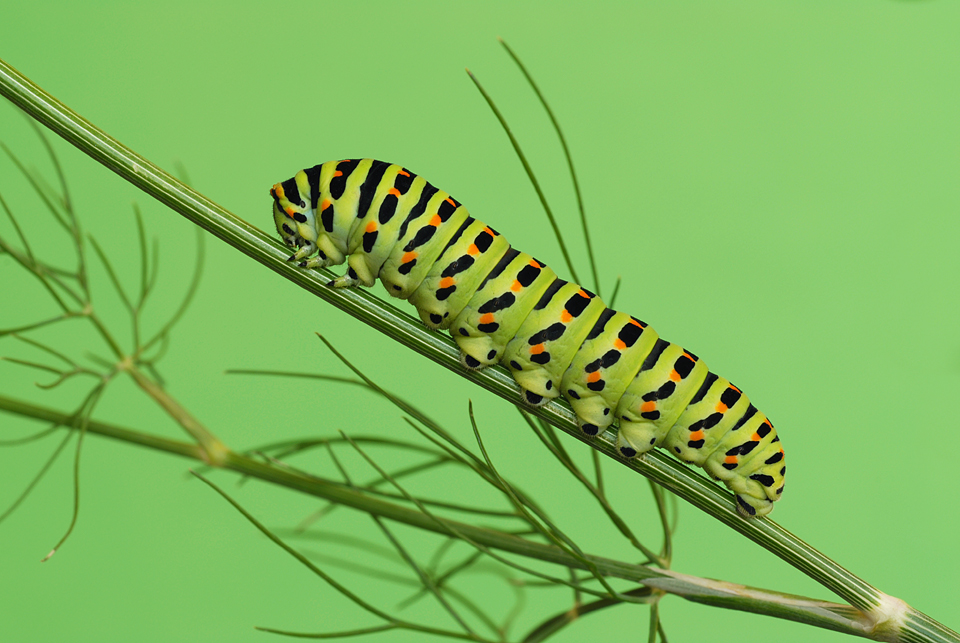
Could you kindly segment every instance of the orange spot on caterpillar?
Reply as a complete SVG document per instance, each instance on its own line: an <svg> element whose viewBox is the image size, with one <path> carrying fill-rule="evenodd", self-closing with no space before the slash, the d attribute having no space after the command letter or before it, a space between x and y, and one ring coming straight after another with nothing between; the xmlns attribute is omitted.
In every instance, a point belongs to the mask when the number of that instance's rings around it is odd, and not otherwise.
<svg viewBox="0 0 960 643"><path fill-rule="evenodd" d="M451 206L456 207L456 204L452 197L448 197L448 198L444 200L451 205Z"/></svg>
<svg viewBox="0 0 960 643"><path fill-rule="evenodd" d="M646 401L641 406L641 413L648 413L656 410L656 406L657 406L655 401Z"/></svg>
<svg viewBox="0 0 960 643"><path fill-rule="evenodd" d="M270 190L270 195L274 197L276 196L275 192L275 188L272 187Z"/></svg>
<svg viewBox="0 0 960 643"><path fill-rule="evenodd" d="M401 169L398 173L398 174L406 177L410 177L410 173L403 169Z"/></svg>
<svg viewBox="0 0 960 643"><path fill-rule="evenodd" d="M388 195L392 195L398 198L402 196L401 192L396 188L392 188L388 191Z"/></svg>
<svg viewBox="0 0 960 643"><path fill-rule="evenodd" d="M334 172L334 178L343 176L343 172L338 170Z"/></svg>
<svg viewBox="0 0 960 643"><path fill-rule="evenodd" d="M493 323L495 319L494 313L484 313L479 319L480 324L486 324Z"/></svg>
<svg viewBox="0 0 960 643"><path fill-rule="evenodd" d="M692 361L696 361L692 355L690 353L685 350L684 351L683 355Z"/></svg>
<svg viewBox="0 0 960 643"><path fill-rule="evenodd" d="M326 210L331 204L330 200L328 199L324 199L321 203L320 207L321 211Z"/></svg>
<svg viewBox="0 0 960 643"><path fill-rule="evenodd" d="M630 323L638 327L643 328L643 326L637 321L631 318Z"/></svg>
<svg viewBox="0 0 960 643"><path fill-rule="evenodd" d="M408 263L413 260L417 258L418 253L414 251L409 252L405 252L401 259L401 263Z"/></svg>
<svg viewBox="0 0 960 643"><path fill-rule="evenodd" d="M276 193L279 198L284 198L284 190L282 184L275 184L274 189Z"/></svg>
<svg viewBox="0 0 960 643"><path fill-rule="evenodd" d="M683 379L682 378L679 373L675 370L672 370L670 374L670 380L674 381L675 382L679 382Z"/></svg>
<svg viewBox="0 0 960 643"><path fill-rule="evenodd" d="M739 459L738 456L733 455L731 456L726 456L724 462L728 464L737 464Z"/></svg>
<svg viewBox="0 0 960 643"><path fill-rule="evenodd" d="M540 354L544 352L544 347L542 343L530 347L530 353L534 355Z"/></svg>
<svg viewBox="0 0 960 643"><path fill-rule="evenodd" d="M455 284L455 279L452 277L445 277L441 279L439 284L441 288L446 288Z"/></svg>
<svg viewBox="0 0 960 643"><path fill-rule="evenodd" d="M578 293L580 296L588 299L591 298L589 294L583 289L581 289Z"/></svg>
<svg viewBox="0 0 960 643"><path fill-rule="evenodd" d="M478 255L480 252L479 250L475 244L471 244L468 249L467 252L469 255L474 256Z"/></svg>
<svg viewBox="0 0 960 643"><path fill-rule="evenodd" d="M587 375L587 381L591 383L597 382L601 379L601 375L599 371L595 371Z"/></svg>
<svg viewBox="0 0 960 643"><path fill-rule="evenodd" d="M725 413L728 409L728 407L722 402L718 402L715 408L716 411L720 413Z"/></svg>
<svg viewBox="0 0 960 643"><path fill-rule="evenodd" d="M754 433L751 437L751 440L755 442L759 442L762 438L760 437L758 433Z"/></svg>
<svg viewBox="0 0 960 643"><path fill-rule="evenodd" d="M377 230L377 223L374 221L370 221L367 225L365 229L365 232L369 233Z"/></svg>
<svg viewBox="0 0 960 643"><path fill-rule="evenodd" d="M535 259L533 259L529 262L528 266L529 265L536 268L541 268L545 266L539 262Z"/></svg>
<svg viewBox="0 0 960 643"><path fill-rule="evenodd" d="M561 322L565 323L569 323L573 318L573 316L565 309L564 309L560 317Z"/></svg>
<svg viewBox="0 0 960 643"><path fill-rule="evenodd" d="M497 236L495 232L488 226L484 228L484 231L492 236Z"/></svg>
<svg viewBox="0 0 960 643"><path fill-rule="evenodd" d="M731 388L737 392L742 394L742 391L737 387L731 383L729 386Z"/></svg>
<svg viewBox="0 0 960 643"><path fill-rule="evenodd" d="M618 337L614 342L614 347L618 350L622 351L626 348L626 344L621 340Z"/></svg>
<svg viewBox="0 0 960 643"><path fill-rule="evenodd" d="M689 436L690 440L700 440L704 439L704 432L703 429L691 432Z"/></svg>
<svg viewBox="0 0 960 643"><path fill-rule="evenodd" d="M285 212L289 218L293 219L295 211L293 207L292 206L285 209Z"/></svg>
<svg viewBox="0 0 960 643"><path fill-rule="evenodd" d="M523 289L522 285L518 280L514 280L513 284L511 286L510 290L514 292L518 292Z"/></svg>
<svg viewBox="0 0 960 643"><path fill-rule="evenodd" d="M438 227L442 222L442 220L439 214L434 214L429 223L429 225L433 226L434 227Z"/></svg>

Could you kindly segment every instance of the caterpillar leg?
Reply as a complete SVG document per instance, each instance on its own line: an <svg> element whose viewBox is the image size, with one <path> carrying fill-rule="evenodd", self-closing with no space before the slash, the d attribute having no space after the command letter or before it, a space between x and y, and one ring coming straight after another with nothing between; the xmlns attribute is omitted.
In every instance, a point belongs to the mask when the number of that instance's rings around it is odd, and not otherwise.
<svg viewBox="0 0 960 643"><path fill-rule="evenodd" d="M592 437L598 436L613 422L612 409L605 404L603 398L599 396L595 396L588 398L568 399L574 412L578 426L585 435Z"/></svg>
<svg viewBox="0 0 960 643"><path fill-rule="evenodd" d="M577 422L579 427L584 434L591 437L595 437L601 433L603 429L605 429L607 425L602 426L591 422L586 421L577 414Z"/></svg>
<svg viewBox="0 0 960 643"><path fill-rule="evenodd" d="M738 513L747 518L752 518L765 516L771 512L773 508L773 502L767 498L758 498L748 495L738 493L736 496L736 506Z"/></svg>
<svg viewBox="0 0 960 643"><path fill-rule="evenodd" d="M376 276L370 274L370 270L361 254L356 253L349 256L347 262L348 266L348 270L346 274L326 284L335 288L350 288L360 285L367 287L373 286L376 280Z"/></svg>
<svg viewBox="0 0 960 643"><path fill-rule="evenodd" d="M470 343L457 341L461 349L460 360L462 365L472 370L478 370L498 363L502 352L502 348L498 351L496 347L491 347L493 343L483 342Z"/></svg>
<svg viewBox="0 0 960 643"><path fill-rule="evenodd" d="M617 450L625 457L629 459L635 458L653 449L656 445L658 437L658 431L656 425L650 422L632 422L621 416L617 440Z"/></svg>
<svg viewBox="0 0 960 643"><path fill-rule="evenodd" d="M286 260L292 262L295 261L300 262L318 251L318 246L312 241L301 239L302 244L296 252ZM305 267L302 263L300 267Z"/></svg>
<svg viewBox="0 0 960 643"><path fill-rule="evenodd" d="M305 261L302 261L297 265L302 268L313 269L326 267L332 263L323 251L318 251L318 255L311 258Z"/></svg>
<svg viewBox="0 0 960 643"><path fill-rule="evenodd" d="M533 407L539 407L544 405L552 399L538 394L527 389L521 388L521 396L524 402Z"/></svg>
<svg viewBox="0 0 960 643"><path fill-rule="evenodd" d="M326 284L328 287L339 288L354 288L362 283L352 267L348 269L346 274L341 276L336 279L331 281Z"/></svg>
<svg viewBox="0 0 960 643"><path fill-rule="evenodd" d="M460 361L463 366L471 370L479 370L488 366L498 363L499 354L496 349L491 349L486 352L486 355L482 355L483 359L479 359L472 354L474 351L467 352L461 345L460 357ZM471 349L476 347L472 345Z"/></svg>

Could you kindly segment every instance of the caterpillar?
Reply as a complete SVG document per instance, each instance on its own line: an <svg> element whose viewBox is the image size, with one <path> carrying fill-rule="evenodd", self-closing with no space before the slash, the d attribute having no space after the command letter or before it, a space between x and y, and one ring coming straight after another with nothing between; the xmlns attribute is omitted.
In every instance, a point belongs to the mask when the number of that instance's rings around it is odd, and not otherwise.
<svg viewBox="0 0 960 643"><path fill-rule="evenodd" d="M782 494L785 471L784 452L771 421L730 381L713 373L698 356L662 338L642 320L607 307L600 298L579 285L564 280L542 262L514 248L490 226L473 218L460 202L402 166L370 159L350 159L321 163L271 187L274 222L286 246L297 249L289 259L308 269L348 263L346 274L328 283L333 287L372 286L378 278L391 296L409 300L429 329L448 330L461 350L461 364L472 370L500 363L509 369L527 404L537 406L562 395L571 405L583 434L596 436L618 421L617 450L629 460L660 446L681 461L701 467L735 493L737 510L745 517L765 516Z"/></svg>

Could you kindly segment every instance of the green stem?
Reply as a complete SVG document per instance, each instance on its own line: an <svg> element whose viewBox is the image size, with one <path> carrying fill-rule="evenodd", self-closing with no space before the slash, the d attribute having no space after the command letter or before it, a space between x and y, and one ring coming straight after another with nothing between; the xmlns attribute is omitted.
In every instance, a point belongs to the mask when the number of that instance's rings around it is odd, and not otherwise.
<svg viewBox="0 0 960 643"><path fill-rule="evenodd" d="M223 466L229 450L223 443L174 399L158 384L138 370L128 359L122 363L123 369L127 371L139 387L153 399L179 424L198 442L202 450L202 459L205 463L216 467Z"/></svg>
<svg viewBox="0 0 960 643"><path fill-rule="evenodd" d="M533 541L495 530L428 515L411 508L369 496L358 490L317 477L303 475L289 469L280 468L228 450L223 457L223 468L362 511L366 513L443 535L455 531L485 546L573 569L586 569L589 564L606 577L620 578L700 603L786 619L875 640L898 640L892 636L896 631L891 622L880 622L850 606L690 576L667 570L659 570L585 553L586 563L556 546ZM205 454L200 446L155 436L91 419L86 428L88 432L205 462ZM901 640L960 643L960 636L897 600L886 597L891 614L900 609L898 622L916 623L909 638L901 632ZM0 410L42 421L69 424L72 415L0 395Z"/></svg>
<svg viewBox="0 0 960 643"><path fill-rule="evenodd" d="M450 338L427 330L414 318L360 289L330 289L325 284L336 276L328 270L306 271L286 261L289 252L283 245L177 180L80 117L0 59L0 92L17 106L88 155L161 202L244 253L315 295L435 362L518 406L522 404L516 385L505 369L499 367L475 371L464 370L459 363L459 352ZM612 431L592 441L581 434L567 404L552 402L531 412L618 462L651 479L791 564L865 613L872 614L890 598L767 518L747 520L737 514L729 493L670 457L658 452L627 462L618 457ZM941 640L960 640L956 634L944 629L950 636ZM434 524L430 518L424 518L425 523Z"/></svg>
<svg viewBox="0 0 960 643"><path fill-rule="evenodd" d="M581 191L567 142L557 119L533 78L517 55L501 37L498 40L521 71L547 113L561 144L568 167L577 202L577 207L580 217L583 234L596 293L601 296L601 288L592 245L589 234L587 217L585 213ZM599 483L597 487L603 487Z"/></svg>

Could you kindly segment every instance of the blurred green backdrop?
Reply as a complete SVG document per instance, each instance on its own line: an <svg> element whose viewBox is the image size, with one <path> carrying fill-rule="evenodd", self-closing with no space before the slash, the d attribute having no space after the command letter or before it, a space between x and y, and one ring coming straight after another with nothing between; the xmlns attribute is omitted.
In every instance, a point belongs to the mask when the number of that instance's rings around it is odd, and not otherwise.
<svg viewBox="0 0 960 643"><path fill-rule="evenodd" d="M618 307L640 316L746 390L779 427L791 463L787 486L773 518L878 587L956 628L960 473L953 460L960 393L960 38L960 4L945 2L756 2L721 3L374 3L10 2L0 12L0 56L105 131L169 170L183 162L195 186L251 223L270 229L268 187L303 167L333 158L371 156L403 164L454 195L517 245L565 272L556 244L510 145L462 68L474 70L505 111L570 235L581 274L587 273L561 150L531 92L494 38L503 36L525 60L564 126L580 173L605 292L623 275ZM71 507L70 456L62 458L21 508L0 526L0 639L7 641L265 641L254 625L313 631L351 628L365 617L268 542L209 490L185 477L186 462L91 437L82 456L82 509L75 534L50 562L38 563L67 527ZM537 495L589 553L634 558L612 530L597 531L597 514L580 515L569 484L518 420L514 409L384 338L211 238L203 284L162 365L171 393L234 448L339 429L407 433L396 411L346 387L314 386L315 416L291 417L278 399L288 381L222 375L230 367L344 372L312 334L319 330L378 381L426 408L467 441L466 400L473 399L482 429L499 467ZM57 139L81 220L136 283L136 235L130 205L136 199L161 246L160 293L151 305L157 322L177 303L191 271L195 237L190 225ZM811 580L693 508L682 505L674 568L681 572L832 599ZM668 598L660 610L672 641L809 640L840 640L839 634ZM96 417L179 438L178 429L127 381L117 381L97 409ZM41 288L0 255L0 329L53 311ZM647 607L621 607L582 619L554 640L638 640L646 635ZM53 448L49 441L0 451L0 512L19 494ZM270 526L293 525L317 504L253 483L233 492ZM0 392L71 410L86 390L76 383L46 394L32 386L43 375L0 361ZM11 162L0 157L0 190L38 240L49 226ZM30 164L53 176L34 135L14 107L0 104L0 137ZM624 507L636 506L640 533L655 538L646 483L610 463L608 477ZM65 350L90 338L79 326L43 335ZM24 435L38 425L0 416L0 439ZM98 267L99 301L122 321L122 311ZM370 519L341 512L339 527L365 534ZM7 338L0 341L0 355L30 358L37 354ZM373 585L363 595L393 606L386 589ZM503 593L503 586L480 578L482 592ZM377 641L418 639L390 633ZM559 610L569 597L551 594Z"/></svg>

